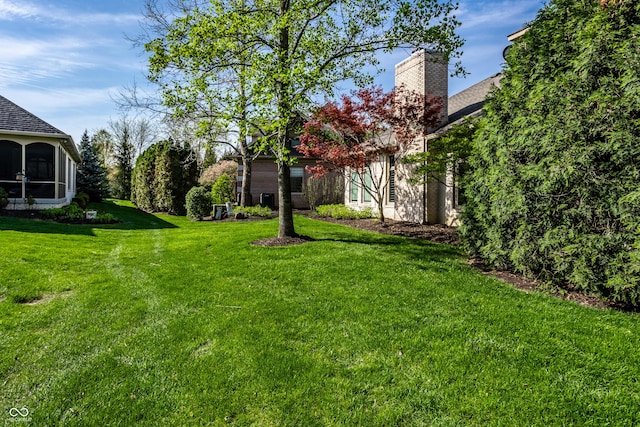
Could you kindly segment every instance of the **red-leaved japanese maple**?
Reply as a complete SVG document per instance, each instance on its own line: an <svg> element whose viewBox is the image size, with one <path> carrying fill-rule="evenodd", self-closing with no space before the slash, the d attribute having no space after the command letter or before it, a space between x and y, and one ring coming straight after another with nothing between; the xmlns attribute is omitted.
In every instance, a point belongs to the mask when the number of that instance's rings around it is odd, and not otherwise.
<svg viewBox="0 0 640 427"><path fill-rule="evenodd" d="M379 220L384 221L383 207L389 182L389 174L381 167L374 166L382 163L387 156L392 155L397 159L419 138L424 136L440 121L441 100L413 92L400 87L388 92L379 87L372 87L353 91L351 95L342 95L341 104L329 102L315 111L311 119L305 123L300 140L301 144L297 149L307 157L317 157L317 164L306 169L315 177L320 177L331 171L341 172L345 176L349 173L355 173L358 177L357 183L351 185L361 185L366 182L364 190L369 193L378 210Z"/></svg>

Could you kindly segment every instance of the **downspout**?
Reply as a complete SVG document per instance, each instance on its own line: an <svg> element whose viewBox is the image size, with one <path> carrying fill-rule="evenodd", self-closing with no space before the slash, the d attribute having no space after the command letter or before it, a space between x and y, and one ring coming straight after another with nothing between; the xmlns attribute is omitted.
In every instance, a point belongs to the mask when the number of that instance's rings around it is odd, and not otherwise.
<svg viewBox="0 0 640 427"><path fill-rule="evenodd" d="M427 187L426 172L423 177L422 188L422 223L423 225L427 224ZM426 153L427 147L427 137L423 135L423 152ZM426 161L427 160L423 161L424 170L426 170Z"/></svg>

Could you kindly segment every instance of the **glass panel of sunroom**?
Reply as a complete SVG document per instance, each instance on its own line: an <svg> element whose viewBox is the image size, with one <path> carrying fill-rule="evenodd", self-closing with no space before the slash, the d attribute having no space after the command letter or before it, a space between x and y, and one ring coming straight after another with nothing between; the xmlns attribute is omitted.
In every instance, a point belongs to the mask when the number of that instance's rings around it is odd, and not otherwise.
<svg viewBox="0 0 640 427"><path fill-rule="evenodd" d="M55 181L55 150L52 145L44 143L33 143L26 146L25 152L26 158L26 174L29 179L33 181Z"/></svg>
<svg viewBox="0 0 640 427"><path fill-rule="evenodd" d="M22 147L20 144L10 141L2 140L0 143L0 181L16 181L16 173L22 171Z"/></svg>

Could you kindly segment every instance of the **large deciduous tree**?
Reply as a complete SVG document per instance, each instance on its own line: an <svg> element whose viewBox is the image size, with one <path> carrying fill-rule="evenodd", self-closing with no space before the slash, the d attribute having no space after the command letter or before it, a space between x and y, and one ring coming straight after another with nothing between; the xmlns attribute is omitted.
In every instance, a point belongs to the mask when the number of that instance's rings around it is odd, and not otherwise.
<svg viewBox="0 0 640 427"><path fill-rule="evenodd" d="M546 282L562 286L567 285L590 292L597 292L626 303L640 304L640 151L640 5L637 1L553 0L538 13L528 32L510 48L501 89L485 104L486 118L470 160L474 170L466 191L467 200L462 219L465 244L473 255L496 267L511 268Z"/></svg>
<svg viewBox="0 0 640 427"><path fill-rule="evenodd" d="M373 87L354 91L353 96L343 95L341 104L330 102L319 108L314 113L312 119L305 123L298 150L307 156L317 158L317 165L309 168L315 177L320 177L331 171L338 171L344 176L353 172L358 176L360 185L368 185L365 189L371 196L373 201L377 206L379 219L384 222L384 206L389 176L384 169L376 166L387 156L393 154L399 161L412 143L416 142L417 138L426 136L428 131L440 121L441 100L412 92L401 87L386 93L380 88Z"/></svg>
<svg viewBox="0 0 640 427"><path fill-rule="evenodd" d="M452 14L457 5L449 0L408 1L396 0L381 2L377 0L211 0L207 2L195 2L188 8L184 8L184 16L167 24L167 33L146 44L146 49L151 53L150 67L153 72L189 64L189 69L197 70L196 79L187 79L173 90L170 83L165 83L167 101L180 98L185 91L194 90L198 95L194 99L229 96L244 122L238 120L238 128L259 129L262 136L260 147L273 153L278 167L279 237L296 236L293 222L289 167L295 160L290 156L292 137L299 114L309 108L311 97L322 93L332 96L337 81L352 80L359 84L372 81L367 70L378 64L376 52L390 52L397 48L427 47L441 52L445 60L457 55L463 41L454 33L458 23ZM229 92L228 85L235 85L236 91Z"/></svg>

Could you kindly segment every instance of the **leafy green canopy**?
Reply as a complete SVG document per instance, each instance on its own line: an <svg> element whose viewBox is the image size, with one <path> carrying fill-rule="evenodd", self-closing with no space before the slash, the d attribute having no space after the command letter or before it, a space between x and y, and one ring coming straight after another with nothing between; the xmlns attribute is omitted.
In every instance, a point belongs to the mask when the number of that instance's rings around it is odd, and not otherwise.
<svg viewBox="0 0 640 427"><path fill-rule="evenodd" d="M587 291L599 292L616 300L636 304L640 302L640 78L640 3L634 1L554 0L540 12L527 33L514 44L508 55L502 87L486 105L486 123L477 140L471 163L475 170L467 187L467 204L464 214L463 236L470 253L497 267L509 267L558 285L568 284Z"/></svg>
<svg viewBox="0 0 640 427"><path fill-rule="evenodd" d="M231 111L216 107L211 112L211 121L234 122L242 129L247 126L263 135L261 148L274 154L279 167L280 237L294 235L288 166L291 162L291 136L295 129L296 118L307 109L313 96L320 94L333 95L336 82L351 80L359 84L370 83L372 76L367 70L377 69L376 53L380 51L390 52L399 47L427 47L441 51L445 60L458 56L463 41L454 33L458 23L452 13L457 6L450 0L379 1L375 0L234 0L230 1L213 0L206 2L186 2L184 14L173 19L164 33L144 46L149 53L150 79L162 85L165 105L180 112L186 104L187 112L197 110L198 104L214 108L217 103L228 106Z"/></svg>

